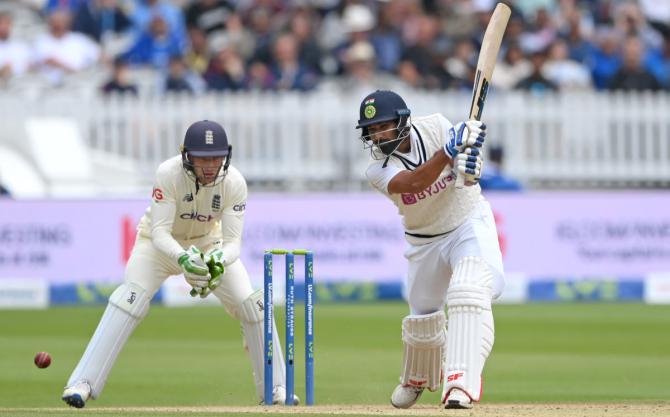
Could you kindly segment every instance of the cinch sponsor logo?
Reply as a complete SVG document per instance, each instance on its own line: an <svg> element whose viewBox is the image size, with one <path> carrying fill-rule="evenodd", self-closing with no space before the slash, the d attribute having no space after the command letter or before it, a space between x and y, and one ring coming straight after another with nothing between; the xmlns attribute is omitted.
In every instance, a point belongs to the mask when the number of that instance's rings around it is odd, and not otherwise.
<svg viewBox="0 0 670 417"><path fill-rule="evenodd" d="M448 184L449 183L455 180L455 176L450 173L450 174L440 179L424 190L416 194L403 193L401 196L403 204L407 205L411 205L415 204L421 200L431 197L439 193L443 190L447 188Z"/></svg>
<svg viewBox="0 0 670 417"><path fill-rule="evenodd" d="M202 215L196 212L192 212L190 213L184 213L179 216L181 219L188 220L195 220L201 222L208 222L212 220L214 216L208 215Z"/></svg>
<svg viewBox="0 0 670 417"><path fill-rule="evenodd" d="M246 207L246 203L242 203L234 206L233 209L234 211L239 212L244 211Z"/></svg>

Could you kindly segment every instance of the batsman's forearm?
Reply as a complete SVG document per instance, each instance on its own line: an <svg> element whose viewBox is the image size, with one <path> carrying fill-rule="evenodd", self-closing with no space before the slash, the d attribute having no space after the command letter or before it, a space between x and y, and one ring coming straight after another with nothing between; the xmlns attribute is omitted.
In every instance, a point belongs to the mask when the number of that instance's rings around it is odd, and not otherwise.
<svg viewBox="0 0 670 417"><path fill-rule="evenodd" d="M389 184L388 191L393 194L404 193L417 193L422 191L434 183L447 165L451 165L451 158L447 156L444 151L439 150L425 163L420 166L414 171L403 171L394 177Z"/></svg>

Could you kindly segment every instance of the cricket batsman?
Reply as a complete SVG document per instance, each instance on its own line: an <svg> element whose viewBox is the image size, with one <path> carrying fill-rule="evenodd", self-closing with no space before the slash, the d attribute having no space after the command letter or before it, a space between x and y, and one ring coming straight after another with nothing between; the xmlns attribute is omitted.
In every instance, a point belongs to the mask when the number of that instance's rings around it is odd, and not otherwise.
<svg viewBox="0 0 670 417"><path fill-rule="evenodd" d="M391 404L397 408L409 408L415 404L425 389L435 391L442 385L442 407L449 409L470 408L481 399L483 367L494 343L494 328L491 301L502 293L504 284L502 258L492 211L477 182L481 175L482 163L481 149L486 133L486 125L474 120L452 124L441 114L412 118L404 100L395 92L377 90L363 99L360 105L358 125L365 148L370 149L371 157L366 173L370 184L394 203L401 215L409 248L404 255L408 259L407 292L410 313L402 320L403 359L399 384L391 394ZM458 189L455 185L456 175L463 175L468 186Z"/></svg>
<svg viewBox="0 0 670 417"><path fill-rule="evenodd" d="M141 219L134 248L127 264L124 281L110 296L106 309L84 353L69 379L61 398L69 405L78 408L84 407L87 401L99 397L117 357L135 328L148 313L150 301L161 285L169 276L182 274L192 288L191 295L204 298L211 294L217 297L230 315L240 321L245 344L250 356L259 402L263 397L263 372L264 368L263 341L263 290L253 291L246 269L239 257L247 195L246 181L240 172L230 164L232 147L222 126L216 122L204 120L193 124L187 129L180 155L169 159L160 165L156 173L151 205ZM285 403L285 366L279 340L275 329L273 372L274 376L273 399L274 403Z"/></svg>

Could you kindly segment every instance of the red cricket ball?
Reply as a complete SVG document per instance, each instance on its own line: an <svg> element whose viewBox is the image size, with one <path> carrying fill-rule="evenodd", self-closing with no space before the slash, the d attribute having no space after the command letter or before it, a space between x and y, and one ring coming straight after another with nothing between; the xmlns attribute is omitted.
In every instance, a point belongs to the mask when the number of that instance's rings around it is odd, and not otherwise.
<svg viewBox="0 0 670 417"><path fill-rule="evenodd" d="M51 357L49 353L45 352L39 352L34 356L34 361L35 365L39 368L47 368L51 363Z"/></svg>

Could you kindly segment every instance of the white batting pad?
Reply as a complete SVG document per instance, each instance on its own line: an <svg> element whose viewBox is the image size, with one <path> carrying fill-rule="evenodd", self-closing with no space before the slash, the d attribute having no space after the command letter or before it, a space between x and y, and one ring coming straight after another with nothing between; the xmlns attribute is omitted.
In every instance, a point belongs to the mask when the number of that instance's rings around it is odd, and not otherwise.
<svg viewBox="0 0 670 417"><path fill-rule="evenodd" d="M411 386L425 388L433 391L440 387L444 349L446 338L446 318L443 310L424 315L409 315L404 318L402 324L402 337L404 345L403 363L400 382L403 386Z"/></svg>
<svg viewBox="0 0 670 417"><path fill-rule="evenodd" d="M467 257L459 261L455 267L447 294L449 329L447 339L447 347L448 353L446 363L445 376L442 399L444 400L452 388L458 388L462 390L474 401L479 401L481 394L481 375L485 362L491 351L494 340L494 328L491 307L493 275L484 260L478 257Z"/></svg>
<svg viewBox="0 0 670 417"><path fill-rule="evenodd" d="M149 308L150 298L144 289L134 284L124 283L117 288L111 295L106 309L83 355L68 381L67 385L71 386L82 381L88 382L91 387L91 395L94 399L98 397L103 389L110 371L131 333L146 315Z"/></svg>
<svg viewBox="0 0 670 417"><path fill-rule="evenodd" d="M241 316L241 323L247 349L249 353L252 366L256 389L259 400L263 400L264 392L264 330L263 326L264 294L264 290L258 290L252 294L242 303ZM273 386L284 385L285 379L285 364L280 342L277 331L276 325L273 320Z"/></svg>

